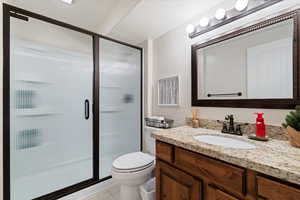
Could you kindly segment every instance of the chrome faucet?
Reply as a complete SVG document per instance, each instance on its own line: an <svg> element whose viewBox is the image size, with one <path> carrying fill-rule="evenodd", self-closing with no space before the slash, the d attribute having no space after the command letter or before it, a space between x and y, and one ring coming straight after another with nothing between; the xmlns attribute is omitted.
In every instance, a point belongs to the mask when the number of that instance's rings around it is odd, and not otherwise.
<svg viewBox="0 0 300 200"><path fill-rule="evenodd" d="M242 135L241 126L242 125L238 124L235 126L234 120L234 116L231 114L232 115L228 115L225 117L225 121L223 123L222 133L237 135Z"/></svg>

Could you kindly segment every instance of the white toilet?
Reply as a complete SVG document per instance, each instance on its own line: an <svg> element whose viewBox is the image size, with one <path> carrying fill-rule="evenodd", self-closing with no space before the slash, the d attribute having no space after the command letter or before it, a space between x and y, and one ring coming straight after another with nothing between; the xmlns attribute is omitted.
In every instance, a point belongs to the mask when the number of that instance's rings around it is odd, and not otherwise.
<svg viewBox="0 0 300 200"><path fill-rule="evenodd" d="M155 167L155 157L149 154L140 152L135 152L133 153L126 154L117 158L113 163L112 172L112 176L116 181L120 183L120 200L141 200L139 189L140 184L141 185L151 178L152 173ZM150 137L151 132L158 129L153 128L149 127L146 127L144 133L144 137L147 144L145 146L144 151L154 154L155 150L155 144L154 139Z"/></svg>
<svg viewBox="0 0 300 200"><path fill-rule="evenodd" d="M141 200L139 190L139 186L144 183L151 178L152 171L154 170L155 164L154 162L155 158L151 155L140 152L136 152L132 153L126 154L118 158L113 162L112 175L113 178L120 183L120 200Z"/></svg>

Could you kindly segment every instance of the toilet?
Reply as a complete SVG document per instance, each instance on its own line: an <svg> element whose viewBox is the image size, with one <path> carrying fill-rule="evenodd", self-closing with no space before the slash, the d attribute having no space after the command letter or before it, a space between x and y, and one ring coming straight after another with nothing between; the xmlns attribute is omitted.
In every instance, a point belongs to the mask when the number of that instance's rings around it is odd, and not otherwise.
<svg viewBox="0 0 300 200"><path fill-rule="evenodd" d="M152 173L155 167L155 159L154 155L149 155L155 153L155 140L150 137L152 131L159 130L159 129L149 127L145 127L144 136L146 144L144 144L144 151L148 153L139 152L129 153L121 156L114 160L112 168L112 176L120 185L120 200L141 200L140 192L138 187L151 178Z"/></svg>
<svg viewBox="0 0 300 200"><path fill-rule="evenodd" d="M113 163L112 172L112 176L120 185L120 200L141 200L139 190L139 186L144 183L151 178L151 175L154 169L155 165L154 160L155 160L154 156L145 153L139 152L132 153L126 154L116 159Z"/></svg>

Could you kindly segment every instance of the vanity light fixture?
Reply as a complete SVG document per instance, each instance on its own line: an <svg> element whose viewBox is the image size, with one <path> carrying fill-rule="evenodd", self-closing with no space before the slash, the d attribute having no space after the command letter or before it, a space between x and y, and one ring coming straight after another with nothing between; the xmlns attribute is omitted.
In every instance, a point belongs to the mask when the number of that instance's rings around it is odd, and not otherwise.
<svg viewBox="0 0 300 200"><path fill-rule="evenodd" d="M226 18L226 10L222 8L221 8L217 10L215 14L215 18L218 20L222 20Z"/></svg>
<svg viewBox="0 0 300 200"><path fill-rule="evenodd" d="M210 19L208 17L204 17L202 18L201 18L200 22L200 26L202 27L206 27L209 25Z"/></svg>
<svg viewBox="0 0 300 200"><path fill-rule="evenodd" d="M63 2L71 5L73 2L73 0L60 0Z"/></svg>
<svg viewBox="0 0 300 200"><path fill-rule="evenodd" d="M244 10L248 7L249 1L250 0L237 0L235 5L235 9L238 11L240 11L240 12Z"/></svg>
<svg viewBox="0 0 300 200"><path fill-rule="evenodd" d="M188 34L189 34L194 32L195 30L195 26L191 24L189 24L188 26L187 24L186 31Z"/></svg>
<svg viewBox="0 0 300 200"><path fill-rule="evenodd" d="M284 0L236 0L235 5L230 9L226 10L223 8L219 8L216 12L214 17L203 17L200 21L198 25L194 26L193 27L189 25L186 27L186 31L191 39L205 33L213 30L224 25L232 22L241 18L249 15L265 8L269 7L282 1Z"/></svg>

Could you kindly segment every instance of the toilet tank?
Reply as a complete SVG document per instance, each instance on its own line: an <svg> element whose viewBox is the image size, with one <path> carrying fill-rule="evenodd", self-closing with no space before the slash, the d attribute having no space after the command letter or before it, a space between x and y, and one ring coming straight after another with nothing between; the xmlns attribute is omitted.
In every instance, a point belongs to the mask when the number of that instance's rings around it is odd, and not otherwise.
<svg viewBox="0 0 300 200"><path fill-rule="evenodd" d="M157 131L162 130L162 129L150 127L149 126L145 126L144 129L144 134L143 141L144 139L143 146L144 144L143 148L143 152L153 154L151 155L155 155L155 139L151 137L151 133Z"/></svg>

